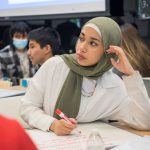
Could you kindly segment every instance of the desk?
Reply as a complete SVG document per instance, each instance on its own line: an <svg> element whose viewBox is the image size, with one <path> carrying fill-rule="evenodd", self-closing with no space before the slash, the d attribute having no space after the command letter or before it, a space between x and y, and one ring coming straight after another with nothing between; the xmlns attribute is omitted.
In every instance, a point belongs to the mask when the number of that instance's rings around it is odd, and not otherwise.
<svg viewBox="0 0 150 150"><path fill-rule="evenodd" d="M9 97L13 96L13 97L18 95L22 95L25 94L26 88L25 88L21 86L5 86L1 87L0 85L0 99L5 97Z"/></svg>
<svg viewBox="0 0 150 150"><path fill-rule="evenodd" d="M4 87L0 89L4 89L17 90L23 90L27 89L21 86L10 86L8 87Z"/></svg>
<svg viewBox="0 0 150 150"><path fill-rule="evenodd" d="M20 95L24 95L26 91L24 90L19 90L5 89L0 89L0 99L8 97L15 97Z"/></svg>
<svg viewBox="0 0 150 150"><path fill-rule="evenodd" d="M138 136L134 134L118 128L102 122L98 121L97 122L80 124L78 126L78 130L82 131L81 132L81 134L74 133L70 135L66 136L58 136L56 135L52 132L45 132L35 129L31 130L27 130L27 132L31 138L35 143L38 146L39 150L82 150L86 150L86 143L90 133L93 128L96 128L101 136L108 150L109 147L109 149L117 145L123 144L125 142L130 139L138 138L140 136Z"/></svg>
<svg viewBox="0 0 150 150"><path fill-rule="evenodd" d="M98 122L89 123L81 124L78 125L78 130L82 131L81 132L81 135L74 134L67 136L58 136L56 135L52 132L44 132L36 129L28 130L27 131L27 132L31 138L35 143L38 146L39 150L57 150L55 149L64 150L86 150L86 145L87 139L91 131L91 129L95 128L98 129L99 132L108 150L109 149L116 145L120 145L124 143L129 140L133 140L134 139L139 138L139 136L135 134L134 135L135 131L139 133L139 135L148 135L149 132L145 132L141 131L133 130L130 132L126 131L126 129L121 129L117 127L98 121Z"/></svg>
<svg viewBox="0 0 150 150"><path fill-rule="evenodd" d="M124 127L125 130L119 128L102 122L98 121L97 122L81 124L78 125L78 130L82 131L81 132L81 135L77 134L74 134L66 136L58 136L56 135L52 132L44 132L36 129L28 130L27 131L27 132L31 138L35 143L37 146L39 150L58 150L56 149L63 150L86 150L86 144L89 134L91 131L91 129L96 128L99 132L105 144L107 149L110 149L115 146L120 145L126 142L127 141L139 139L140 136L139 136L135 134L134 135L135 131L139 133L141 135L149 135L148 132L139 131L135 130L130 130L131 132L126 131L126 130ZM134 133L130 133L133 132L134 131Z"/></svg>
<svg viewBox="0 0 150 150"><path fill-rule="evenodd" d="M103 138L106 144L110 146L113 145L119 145L123 143L129 139L130 138L134 138L139 137L138 135L142 136L145 135L150 135L150 131L140 131L132 129L123 125L115 124L114 123L108 124L100 122L95 122L93 123L83 124L79 124L79 130L81 130L83 134L88 136L92 128L96 128L98 129L100 134ZM22 120L22 119L19 114L20 101L22 97L23 96L17 96L13 97L10 97L4 98L0 100L0 113L10 118L16 119L17 120L21 123L23 127L28 128L30 127ZM65 136L58 138L54 133L50 132L45 132L38 130L27 130L28 134L30 135L32 139L36 144L37 145L41 147L42 146L49 146L51 147L51 144L53 144L54 145L63 141L63 140L67 140L69 139ZM75 137L76 141L78 143L72 143L74 144L78 144L79 141L80 142L83 140L85 146L85 136L81 136L83 137L79 138L80 141L76 138ZM56 140L56 143L52 143L53 141L49 140L53 137L53 140ZM50 141L46 144L50 144L50 145L45 145L44 143L46 142L43 140ZM39 150L49 150L47 149L42 149L42 148ZM70 143L74 138L74 137L72 137ZM51 148L50 148L50 150L54 150ZM73 150L78 150L77 149L73 149ZM82 150L86 150L84 149L79 149ZM72 149L67 149L70 150L72 150Z"/></svg>
<svg viewBox="0 0 150 150"><path fill-rule="evenodd" d="M130 132L140 136L147 136L145 135L150 136L150 131L142 131L134 129L123 124L117 123L111 123L111 125L112 125L119 128Z"/></svg>

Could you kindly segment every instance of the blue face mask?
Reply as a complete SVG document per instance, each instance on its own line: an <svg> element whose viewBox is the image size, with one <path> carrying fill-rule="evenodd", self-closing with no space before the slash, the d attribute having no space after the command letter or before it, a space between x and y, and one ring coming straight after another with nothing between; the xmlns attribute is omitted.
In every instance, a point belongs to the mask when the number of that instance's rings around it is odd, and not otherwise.
<svg viewBox="0 0 150 150"><path fill-rule="evenodd" d="M23 49L27 46L28 42L28 40L26 39L18 39L14 38L13 40L13 44L15 47L15 48L19 49Z"/></svg>

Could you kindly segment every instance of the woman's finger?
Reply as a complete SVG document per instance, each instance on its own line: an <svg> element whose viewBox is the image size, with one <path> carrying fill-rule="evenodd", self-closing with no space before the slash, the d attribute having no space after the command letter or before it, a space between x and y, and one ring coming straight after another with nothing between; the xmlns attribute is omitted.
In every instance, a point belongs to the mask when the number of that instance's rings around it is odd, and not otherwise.
<svg viewBox="0 0 150 150"><path fill-rule="evenodd" d="M117 63L113 58L110 59L112 64L116 69L117 67Z"/></svg>
<svg viewBox="0 0 150 150"><path fill-rule="evenodd" d="M117 58L121 58L124 57L124 53L122 49L120 47L114 46L110 46L108 50L106 50L108 54L109 53L114 53L119 57Z"/></svg>
<svg viewBox="0 0 150 150"><path fill-rule="evenodd" d="M69 123L63 119L61 119L61 122L64 127L69 129L70 130L74 129L76 126L76 124Z"/></svg>

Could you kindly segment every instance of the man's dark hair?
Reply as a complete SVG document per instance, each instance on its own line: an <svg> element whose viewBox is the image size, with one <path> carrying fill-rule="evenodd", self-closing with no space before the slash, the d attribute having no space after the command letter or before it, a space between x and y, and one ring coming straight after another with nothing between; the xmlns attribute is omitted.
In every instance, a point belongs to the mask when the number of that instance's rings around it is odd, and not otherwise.
<svg viewBox="0 0 150 150"><path fill-rule="evenodd" d="M39 44L41 48L45 47L48 43L51 46L53 55L57 55L61 54L60 47L60 37L57 31L54 29L47 27L40 27L42 28L35 29L29 32L28 37L29 42L31 40L37 41L35 42L39 43Z"/></svg>

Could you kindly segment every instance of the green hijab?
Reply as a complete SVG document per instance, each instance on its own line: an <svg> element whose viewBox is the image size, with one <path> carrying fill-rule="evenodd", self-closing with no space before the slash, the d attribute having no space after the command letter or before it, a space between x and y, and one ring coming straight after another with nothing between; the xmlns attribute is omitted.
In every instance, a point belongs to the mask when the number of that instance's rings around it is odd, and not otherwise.
<svg viewBox="0 0 150 150"><path fill-rule="evenodd" d="M79 65L76 59L76 55L74 54L68 55L70 54L61 55L62 58L67 65L70 69L70 71L64 83L55 106L55 111L58 107L63 112L69 117L74 118L78 115L79 108L80 106L81 94L81 90L83 78L84 77L95 79L101 76L112 67L112 65L110 59L111 58L117 59L116 55L112 54L109 54L105 53L97 64L93 66L86 67ZM121 45L121 32L119 27L116 22L111 19L107 17L97 17L88 21L82 28L86 25L90 24L94 24L100 32L104 48L104 51L108 49L110 45L114 45L119 46ZM60 120L59 116L54 113L54 117Z"/></svg>

